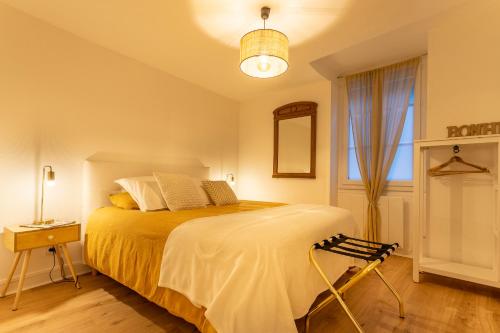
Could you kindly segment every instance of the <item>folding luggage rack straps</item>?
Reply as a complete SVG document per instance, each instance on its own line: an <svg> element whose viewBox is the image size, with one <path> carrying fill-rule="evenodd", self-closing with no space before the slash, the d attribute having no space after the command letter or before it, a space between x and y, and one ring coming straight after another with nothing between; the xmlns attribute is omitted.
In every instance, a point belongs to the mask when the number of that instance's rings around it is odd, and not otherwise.
<svg viewBox="0 0 500 333"><path fill-rule="evenodd" d="M402 300L397 292L385 278L377 267L380 264L399 247L398 243L388 244L360 239L346 236L342 234L338 234L312 245L309 251L309 259L327 285L332 295L330 295L309 311L306 317L306 326L305 331L308 332L311 316L317 313L327 305L334 300L338 301L355 326L359 333L364 331L361 326L356 320L351 312L343 300L344 293L353 285L373 270L381 279L398 300L400 317L404 319L404 309ZM367 264L357 272L343 285L337 289L332 284L320 266L314 255L317 250L321 250L366 261Z"/></svg>
<svg viewBox="0 0 500 333"><path fill-rule="evenodd" d="M359 239L346 236L342 234L338 234L322 241L314 244L314 248L360 259L370 262L380 260L381 262L399 247L399 243L387 244Z"/></svg>

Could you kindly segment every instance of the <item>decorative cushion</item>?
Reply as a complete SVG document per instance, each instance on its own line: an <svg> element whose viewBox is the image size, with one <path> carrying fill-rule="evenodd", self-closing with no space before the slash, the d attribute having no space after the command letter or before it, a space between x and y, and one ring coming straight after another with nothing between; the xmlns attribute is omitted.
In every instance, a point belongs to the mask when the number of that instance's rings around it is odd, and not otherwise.
<svg viewBox="0 0 500 333"><path fill-rule="evenodd" d="M199 188L194 179L186 175L178 174L154 173L154 176L160 188L163 197L168 207L171 211L175 211L199 208L205 208L206 204Z"/></svg>
<svg viewBox="0 0 500 333"><path fill-rule="evenodd" d="M161 192L155 179L153 176L144 176L140 177L121 178L114 182L121 185L124 190L129 193L138 205L141 211L146 212L144 211L158 210L167 208L166 204L163 200Z"/></svg>
<svg viewBox="0 0 500 333"><path fill-rule="evenodd" d="M213 203L217 206L235 204L239 202L235 194L229 185L226 181L202 181L203 188L204 188Z"/></svg>
<svg viewBox="0 0 500 333"><path fill-rule="evenodd" d="M138 210L139 208L138 204L137 203L131 196L128 192L119 192L121 193L111 194L109 195L109 199L113 206L124 209L129 210Z"/></svg>

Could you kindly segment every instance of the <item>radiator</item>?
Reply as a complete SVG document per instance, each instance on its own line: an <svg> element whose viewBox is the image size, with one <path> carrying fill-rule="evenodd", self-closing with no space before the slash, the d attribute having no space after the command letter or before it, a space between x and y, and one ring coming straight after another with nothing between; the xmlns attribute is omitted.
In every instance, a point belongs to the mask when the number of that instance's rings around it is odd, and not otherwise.
<svg viewBox="0 0 500 333"><path fill-rule="evenodd" d="M403 197L393 196L382 196L379 201L379 207L381 215L380 236L381 237L380 242L389 243L398 242L401 248L405 248L404 239L404 201ZM362 236L363 226L365 224L367 213L368 201L364 194L357 194L341 193L339 196L338 206L350 210L352 213L356 222L356 236Z"/></svg>

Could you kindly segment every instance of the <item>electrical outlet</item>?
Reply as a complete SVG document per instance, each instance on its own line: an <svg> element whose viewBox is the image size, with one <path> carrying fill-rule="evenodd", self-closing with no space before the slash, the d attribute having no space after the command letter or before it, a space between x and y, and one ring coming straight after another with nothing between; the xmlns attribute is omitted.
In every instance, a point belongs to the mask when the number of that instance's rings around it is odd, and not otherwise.
<svg viewBox="0 0 500 333"><path fill-rule="evenodd" d="M55 247L51 246L53 247L48 247L46 253L47 256L52 256L54 252L55 255L56 249L55 251Z"/></svg>

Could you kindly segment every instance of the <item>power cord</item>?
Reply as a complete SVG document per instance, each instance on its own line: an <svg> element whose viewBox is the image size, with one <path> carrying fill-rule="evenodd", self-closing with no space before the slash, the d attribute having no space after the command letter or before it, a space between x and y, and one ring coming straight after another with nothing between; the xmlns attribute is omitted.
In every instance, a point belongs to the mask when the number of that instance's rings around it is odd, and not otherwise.
<svg viewBox="0 0 500 333"><path fill-rule="evenodd" d="M63 272L61 270L61 276L62 276L61 280L57 281L56 281L52 278L52 274L56 264L56 250L53 246L48 249L48 251L52 253L53 260L53 264L49 272L49 277L50 281L54 284L56 284L64 282L69 282L74 283L77 287L79 278L78 275L75 282L73 279L69 279L63 276L62 275ZM61 257L62 265L60 266L64 267L64 261Z"/></svg>

